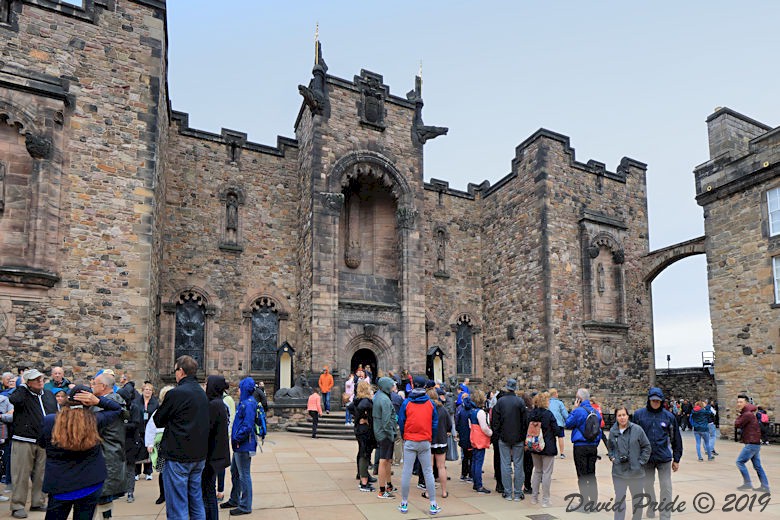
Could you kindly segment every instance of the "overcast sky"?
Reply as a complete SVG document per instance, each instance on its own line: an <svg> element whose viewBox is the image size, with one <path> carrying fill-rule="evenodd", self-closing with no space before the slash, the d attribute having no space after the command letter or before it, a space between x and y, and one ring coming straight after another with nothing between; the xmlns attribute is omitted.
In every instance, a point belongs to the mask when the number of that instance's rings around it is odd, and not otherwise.
<svg viewBox="0 0 780 520"><path fill-rule="evenodd" d="M693 168L709 159L705 119L718 107L726 106L773 127L779 124L778 65L780 2L732 1L658 1L652 2L512 1L276 2L253 0L168 0L169 62L169 93L174 109L189 113L191 127L218 133L224 127L248 133L250 141L274 146L278 135L294 137L293 126L302 100L296 88L311 78L314 30L317 23L329 74L351 80L363 68L383 75L393 94L403 97L412 87L422 59L425 124L449 127L449 134L425 144L425 180L442 179L458 190L487 179L493 183L509 173L515 147L540 127L570 136L578 161L598 160L613 171L624 155L646 163L651 250L703 235L702 209L694 201ZM697 256L676 263L657 278L652 287L657 367L667 367L666 355L671 354L671 366L701 366L701 352L712 350L705 257Z"/></svg>

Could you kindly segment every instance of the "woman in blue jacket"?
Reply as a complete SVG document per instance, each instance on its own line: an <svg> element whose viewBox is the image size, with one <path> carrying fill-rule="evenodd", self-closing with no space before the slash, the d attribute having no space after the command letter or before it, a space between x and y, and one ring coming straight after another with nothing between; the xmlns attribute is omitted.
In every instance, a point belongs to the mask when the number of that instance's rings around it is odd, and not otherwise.
<svg viewBox="0 0 780 520"><path fill-rule="evenodd" d="M710 411L706 408L706 404L702 401L697 401L690 416L690 420L694 431L694 435L696 442L696 448L698 460L703 462L700 445L703 441L705 451L710 462L715 459L710 451L709 426L708 419L711 415Z"/></svg>
<svg viewBox="0 0 780 520"><path fill-rule="evenodd" d="M256 454L257 442L255 431L255 418L257 410L257 402L254 397L255 383L251 377L246 377L239 383L240 399L232 427L231 440L233 451L231 466L232 491L229 501L221 504L220 508L232 508L229 515L233 516L251 514L252 507L251 457Z"/></svg>

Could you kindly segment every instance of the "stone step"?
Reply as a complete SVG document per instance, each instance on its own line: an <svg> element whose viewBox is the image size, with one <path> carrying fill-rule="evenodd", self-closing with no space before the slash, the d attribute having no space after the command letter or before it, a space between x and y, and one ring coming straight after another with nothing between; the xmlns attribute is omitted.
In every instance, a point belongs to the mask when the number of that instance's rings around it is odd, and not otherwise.
<svg viewBox="0 0 780 520"><path fill-rule="evenodd" d="M334 431L353 432L354 430L351 425L337 424L331 424L319 422L318 425L318 429L321 429L330 431ZM307 428L311 428L311 421L305 422L306 421L301 421L294 424L294 426Z"/></svg>
<svg viewBox="0 0 780 520"><path fill-rule="evenodd" d="M346 440L355 440L354 434L350 431L348 434L341 432L337 432L318 428L317 437ZM311 436L311 426L304 427L296 426L288 426L286 431L293 433L309 436Z"/></svg>

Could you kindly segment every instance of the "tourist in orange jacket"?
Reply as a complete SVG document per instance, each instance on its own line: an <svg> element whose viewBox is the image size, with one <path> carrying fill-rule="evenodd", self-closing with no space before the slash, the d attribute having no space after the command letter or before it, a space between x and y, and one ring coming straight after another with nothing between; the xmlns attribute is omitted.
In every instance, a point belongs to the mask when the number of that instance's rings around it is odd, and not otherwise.
<svg viewBox="0 0 780 520"><path fill-rule="evenodd" d="M325 365L321 374L318 382L320 390L322 394L322 398L324 403L325 413L329 415L330 407L330 392L334 385L334 381L332 376L329 371L329 367Z"/></svg>

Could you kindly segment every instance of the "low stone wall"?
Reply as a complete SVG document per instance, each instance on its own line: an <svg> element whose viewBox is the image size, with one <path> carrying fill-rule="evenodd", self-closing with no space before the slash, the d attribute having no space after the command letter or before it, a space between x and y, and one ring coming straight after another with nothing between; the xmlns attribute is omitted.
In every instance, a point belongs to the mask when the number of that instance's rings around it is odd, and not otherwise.
<svg viewBox="0 0 780 520"><path fill-rule="evenodd" d="M274 403L269 403L269 408L266 419L269 431L285 431L288 425L293 425L297 422L306 421L308 416L306 408L306 405L300 406L275 406Z"/></svg>
<svg viewBox="0 0 780 520"><path fill-rule="evenodd" d="M717 390L714 375L710 373L708 369L703 367L690 367L686 368L664 369L656 369L656 383L663 391L665 396L668 398L674 397L678 399L685 398L692 401L701 400L706 400L710 398L717 398Z"/></svg>

